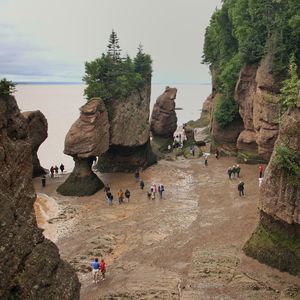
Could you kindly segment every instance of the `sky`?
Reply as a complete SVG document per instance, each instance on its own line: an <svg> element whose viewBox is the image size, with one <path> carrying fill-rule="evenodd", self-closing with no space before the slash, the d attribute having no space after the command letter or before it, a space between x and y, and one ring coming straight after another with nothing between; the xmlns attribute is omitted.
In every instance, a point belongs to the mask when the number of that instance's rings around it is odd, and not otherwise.
<svg viewBox="0 0 300 300"><path fill-rule="evenodd" d="M85 72L84 62L93 60L106 51L110 33L114 29L118 36L123 55L129 54L132 58L136 55L138 44L142 44L145 52L151 55L153 62L153 83L210 83L210 77L208 66L201 64L201 60L205 29L208 25L212 13L221 6L221 0L25 0L0 0L0 78L5 77L10 80L18 82L22 81L29 82L35 81L42 82L81 82Z"/></svg>

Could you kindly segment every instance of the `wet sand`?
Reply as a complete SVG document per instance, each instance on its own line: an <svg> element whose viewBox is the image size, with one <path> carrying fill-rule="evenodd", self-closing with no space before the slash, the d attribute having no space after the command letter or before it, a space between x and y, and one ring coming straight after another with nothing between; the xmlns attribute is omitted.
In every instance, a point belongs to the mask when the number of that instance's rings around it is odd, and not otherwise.
<svg viewBox="0 0 300 300"><path fill-rule="evenodd" d="M45 229L44 234L58 245L62 258L70 262L77 271L82 284L81 299L271 299L286 299L295 293L296 287L300 285L300 279L264 265L244 255L241 249L258 223L258 165L241 165L241 178L245 183L245 197L239 197L237 189L238 179L229 180L226 171L235 161L231 158L222 158L218 160L210 156L209 166L205 168L203 158L187 160L161 161L140 174L145 183L145 191L140 190L132 174L106 174L100 176L104 182L110 184L114 197L113 206L109 207L105 200L105 193L101 191L90 197L61 197L54 191L65 176L53 179L47 178L47 188L41 188L40 179L35 179L35 187L40 198L37 212L39 225ZM104 257L107 263L107 279L97 284L92 283L89 265L94 257ZM146 195L146 189L153 183L164 183L165 191L162 199L149 200ZM130 203L118 205L117 192L119 188L131 190Z"/></svg>

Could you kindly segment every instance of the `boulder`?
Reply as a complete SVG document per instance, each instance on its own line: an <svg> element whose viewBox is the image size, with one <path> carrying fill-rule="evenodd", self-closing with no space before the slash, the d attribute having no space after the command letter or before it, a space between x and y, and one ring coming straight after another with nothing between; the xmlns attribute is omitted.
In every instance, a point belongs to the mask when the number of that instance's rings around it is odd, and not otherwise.
<svg viewBox="0 0 300 300"><path fill-rule="evenodd" d="M43 114L43 113L39 111L33 111L23 112L22 114L25 118L28 124L29 136L31 143L32 158L33 168L33 177L41 176L46 173L44 168L40 164L38 157L37 152L40 146L48 136L48 125L47 120Z"/></svg>
<svg viewBox="0 0 300 300"><path fill-rule="evenodd" d="M94 194L104 186L103 182L98 177L92 170L92 165L98 155L99 157L109 149L109 126L108 115L104 103L101 99L97 98L98 99L92 99L80 108L80 117L71 127L65 139L65 144L64 153L73 157L75 164L73 171L67 179L57 190L61 195L76 196L86 196Z"/></svg>
<svg viewBox="0 0 300 300"><path fill-rule="evenodd" d="M37 226L33 205L36 197L32 180L32 145L28 130L28 122L21 114L13 96L0 96L0 159L1 163L0 176L0 218L1 222L0 231L0 248L1 252L0 269L1 278L0 283L0 299L79 299L80 293L80 284L73 268L67 263L60 259L58 248L43 236L42 232Z"/></svg>
<svg viewBox="0 0 300 300"><path fill-rule="evenodd" d="M154 136L159 136L173 139L173 135L176 130L177 126L177 118L175 108L175 101L177 92L177 88L171 88L167 86L163 94L158 97L154 105L151 118L151 131Z"/></svg>
<svg viewBox="0 0 300 300"><path fill-rule="evenodd" d="M283 118L280 127L279 135L270 161L266 169L264 180L262 185L259 199L260 219L258 226L250 239L245 245L244 250L246 254L283 271L287 271L295 275L300 276L300 191L299 165L300 155L299 151L300 147L300 98L297 107L289 109ZM277 162L282 160L286 162L282 165ZM293 153L291 158L289 153Z"/></svg>
<svg viewBox="0 0 300 300"><path fill-rule="evenodd" d="M150 104L151 86L150 84L146 84L143 89L136 91L126 98L112 100L111 102L106 104L109 115L109 120L110 128L109 132L110 136L110 143L108 151L103 154L99 159L97 167L101 172L132 172L139 168L144 168L156 162L156 158L151 149L150 144L149 106Z"/></svg>

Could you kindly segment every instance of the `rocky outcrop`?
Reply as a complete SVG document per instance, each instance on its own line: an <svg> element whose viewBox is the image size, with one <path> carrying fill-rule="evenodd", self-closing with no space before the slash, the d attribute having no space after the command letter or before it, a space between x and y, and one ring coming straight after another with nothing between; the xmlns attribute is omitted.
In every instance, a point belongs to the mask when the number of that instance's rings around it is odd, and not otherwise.
<svg viewBox="0 0 300 300"><path fill-rule="evenodd" d="M273 150L274 144L278 135L279 107L277 103L277 95L279 92L279 88L272 75L270 72L270 64L271 57L268 55L260 62L259 66L251 66L247 65L242 68L239 79L237 83L235 94L235 98L239 105L239 111L244 123L244 130L238 138L237 143L237 147L239 151L247 155L253 156L257 156L257 159L267 161L269 160Z"/></svg>
<svg viewBox="0 0 300 300"><path fill-rule="evenodd" d="M276 142L274 151L266 171L264 181L261 187L261 192L259 201L260 217L260 223L250 239L246 244L244 249L247 254L256 258L261 262L266 263L283 271L287 271L300 277L300 184L299 171L300 155L299 151L300 147L300 97L297 108L291 109L284 115L280 128L279 136Z"/></svg>
<svg viewBox="0 0 300 300"><path fill-rule="evenodd" d="M58 249L55 245L44 237L41 231L37 226L33 206L36 197L33 186L32 179L31 141L28 135L28 125L26 120L21 114L13 96L0 96L0 159L1 163L0 174L0 251L1 255L0 266L0 299L79 299L79 292L80 286L77 276L71 266L60 259Z"/></svg>
<svg viewBox="0 0 300 300"><path fill-rule="evenodd" d="M107 104L107 108L109 112L109 120L110 128L109 132L110 136L110 145L108 151L101 156L97 166L100 171L105 172L128 172L136 170L138 168L144 168L156 162L156 159L151 150L150 143L149 107L150 103L151 87L150 84L145 86L142 90L136 92L124 99L116 99Z"/></svg>
<svg viewBox="0 0 300 300"><path fill-rule="evenodd" d="M92 165L98 155L99 157L109 149L109 125L108 116L103 100L99 99L92 99L80 108L80 117L71 127L65 139L65 144L64 153L73 157L75 164L73 171L67 179L57 190L61 195L78 196L86 196L91 195L101 189L104 185L98 177L92 170Z"/></svg>
<svg viewBox="0 0 300 300"><path fill-rule="evenodd" d="M38 110L39 111L33 111L23 112L22 114L25 118L28 124L29 133L29 137L31 142L32 160L33 166L33 173L32 171L33 177L35 177L40 176L46 173L44 168L40 166L40 162L37 155L37 152L40 146L48 136L48 125L47 120L43 114Z"/></svg>
<svg viewBox="0 0 300 300"><path fill-rule="evenodd" d="M167 138L173 138L173 135L177 128L177 118L175 108L175 101L177 92L177 88L171 88L167 86L163 94L158 97L154 105L151 117L151 131L154 136L161 136Z"/></svg>

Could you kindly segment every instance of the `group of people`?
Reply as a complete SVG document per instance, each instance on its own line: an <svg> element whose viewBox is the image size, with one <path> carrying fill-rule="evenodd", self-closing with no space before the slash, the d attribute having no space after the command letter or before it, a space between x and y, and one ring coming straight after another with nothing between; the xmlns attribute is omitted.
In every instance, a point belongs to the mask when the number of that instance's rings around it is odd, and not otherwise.
<svg viewBox="0 0 300 300"><path fill-rule="evenodd" d="M156 194L158 191L160 199L162 199L163 195L163 193L165 190L164 186L163 184L159 184L157 188L156 184L152 184L147 192L147 196L149 200L150 199L154 200L156 198Z"/></svg>
<svg viewBox="0 0 300 300"><path fill-rule="evenodd" d="M233 165L233 166L228 168L227 171L227 172L229 179L236 178L236 177L238 178L240 177L240 173L241 169L239 165Z"/></svg>
<svg viewBox="0 0 300 300"><path fill-rule="evenodd" d="M59 166L59 169L57 165L53 166L51 166L50 170L50 174L51 178L54 178L54 173L57 175L59 171L60 168L61 173L62 175L63 173L65 168L63 164L61 163L60 167Z"/></svg>
<svg viewBox="0 0 300 300"><path fill-rule="evenodd" d="M127 188L124 193L122 189L118 189L120 190L117 193L118 199L118 203L120 204L124 203L124 196L126 200L129 204L130 196L130 192ZM104 188L104 192L106 193L106 198L109 205L111 206L113 202L113 198L114 198L109 185L108 183Z"/></svg>
<svg viewBox="0 0 300 300"><path fill-rule="evenodd" d="M95 258L91 263L92 272L93 276L93 283L98 283L100 279L99 272L101 272L102 280L105 280L106 267L106 263L105 263L104 259L101 259L100 263L98 259L99 258Z"/></svg>

